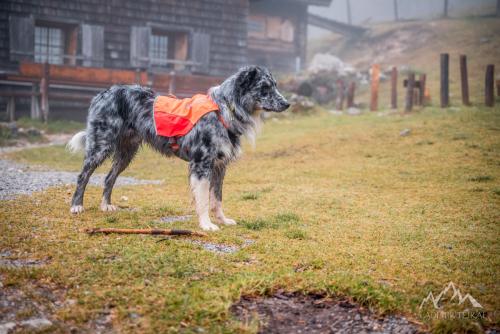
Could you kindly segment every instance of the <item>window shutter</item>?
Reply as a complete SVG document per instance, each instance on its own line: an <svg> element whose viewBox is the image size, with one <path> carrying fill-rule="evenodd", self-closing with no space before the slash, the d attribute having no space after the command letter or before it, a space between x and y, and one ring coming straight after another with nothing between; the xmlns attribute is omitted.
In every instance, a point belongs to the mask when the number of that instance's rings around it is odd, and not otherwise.
<svg viewBox="0 0 500 334"><path fill-rule="evenodd" d="M141 27L133 26L131 31L130 48L130 58L131 66L134 67L146 68L149 67L149 46L151 31L151 27Z"/></svg>
<svg viewBox="0 0 500 334"><path fill-rule="evenodd" d="M82 24L82 54L84 58L83 61L83 66L92 67L103 67L104 63L104 30L103 26L84 24Z"/></svg>
<svg viewBox="0 0 500 334"><path fill-rule="evenodd" d="M193 61L200 64L193 67L193 72L204 73L208 73L210 69L209 67L210 63L210 35L206 33L195 32L193 33L192 46L192 57Z"/></svg>
<svg viewBox="0 0 500 334"><path fill-rule="evenodd" d="M9 18L9 36L10 58L12 61L29 60L33 61L34 55L34 19L31 17L25 17L10 15Z"/></svg>

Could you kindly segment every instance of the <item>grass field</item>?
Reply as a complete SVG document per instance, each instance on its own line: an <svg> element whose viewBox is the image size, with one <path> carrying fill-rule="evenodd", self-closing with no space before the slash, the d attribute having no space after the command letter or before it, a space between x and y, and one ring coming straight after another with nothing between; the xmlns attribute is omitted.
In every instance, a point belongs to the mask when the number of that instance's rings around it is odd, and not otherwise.
<svg viewBox="0 0 500 334"><path fill-rule="evenodd" d="M88 227L165 227L157 221L161 216L193 213L188 186L186 164L178 159L165 159L147 149L143 150L124 175L147 179L165 179L164 184L116 188L113 197L116 204L127 208L114 213L103 213L98 210L101 188L89 187L85 198L86 212L78 217L69 216L69 203L73 187L63 187L13 201L0 202L0 250L10 249L21 258L49 259L45 267L17 269L0 268L3 285L26 289L35 284L60 292L66 300L75 300L53 311L58 320L83 328L105 310L110 312L115 329L127 332L215 332L254 331L255 327L245 325L232 318L227 308L243 294L267 294L279 288L291 291L318 292L346 296L381 313L402 313L437 332L481 330L469 320L437 320L423 316L418 307L430 291L438 293L450 280L480 302L489 315L480 322L489 326L498 326L500 249L500 109L475 108L442 110L429 108L409 115L372 113L359 116L333 116L323 112L302 116L290 116L267 122L254 150L246 146L243 158L229 169L225 184L225 212L240 223L234 227L226 227L204 239L208 242L242 246L247 239L255 242L233 254L217 254L207 251L185 239L171 239L164 241L148 236L88 236L79 231ZM8 158L58 169L78 171L82 158L68 155L61 146L13 153ZM172 224L176 227L197 229L195 218L188 222ZM405 128L412 130L407 137L399 136ZM443 310L454 310L450 302ZM109 164L98 171L104 173Z"/></svg>

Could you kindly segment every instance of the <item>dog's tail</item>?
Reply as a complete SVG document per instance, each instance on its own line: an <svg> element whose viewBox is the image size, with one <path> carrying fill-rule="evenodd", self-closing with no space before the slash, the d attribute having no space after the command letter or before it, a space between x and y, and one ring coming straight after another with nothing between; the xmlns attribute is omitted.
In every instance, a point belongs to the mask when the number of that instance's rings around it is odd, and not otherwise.
<svg viewBox="0 0 500 334"><path fill-rule="evenodd" d="M80 131L72 137L70 141L67 143L66 147L68 151L72 153L76 153L80 151L83 151L85 147L86 137L86 132L84 131Z"/></svg>

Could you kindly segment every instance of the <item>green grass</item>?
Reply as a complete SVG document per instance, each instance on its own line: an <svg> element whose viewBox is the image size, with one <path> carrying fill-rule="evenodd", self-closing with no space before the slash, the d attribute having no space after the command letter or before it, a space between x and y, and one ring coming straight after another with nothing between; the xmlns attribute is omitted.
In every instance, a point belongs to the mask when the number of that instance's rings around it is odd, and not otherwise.
<svg viewBox="0 0 500 334"><path fill-rule="evenodd" d="M84 128L86 124L79 122L67 120L50 120L49 122L45 123L41 121L23 117L16 121L18 127L28 128L33 127L37 129L45 131L47 134L64 133L73 133Z"/></svg>
<svg viewBox="0 0 500 334"><path fill-rule="evenodd" d="M74 218L68 213L72 187L62 187L31 197L0 203L0 249L9 249L23 257L50 259L48 265L34 269L0 269L3 281L23 289L32 281L64 290L66 299L76 299L76 304L64 304L56 312L57 319L80 327L112 305L114 327L122 332L196 332L243 332L255 330L235 321L228 312L229 306L243 294L268 294L277 289L347 296L379 313L402 313L441 333L479 331L477 323L467 320L453 322L424 317L417 307L430 291L437 293L451 280L479 301L490 314L487 324L498 325L500 201L500 109L464 108L458 111L429 108L421 112L380 117L374 113L353 117L319 113L307 116L286 117L266 124L254 152L247 146L241 160L229 168L225 182L224 201L226 215L237 220L240 224L209 235L205 241L240 246L248 239L255 241L234 254L216 255L182 239L160 240L150 236L88 236L80 231L89 227L141 227L158 226L157 219L167 214L193 214L187 181L187 165L180 160L163 158L148 149L143 150L124 175L150 179L165 179L164 184L116 188L113 194L115 204L135 209L108 213L98 211L102 188L89 187L85 200L87 212ZM67 154L61 146L11 153L10 159L72 171L80 169L81 158ZM196 229L197 223L194 217L190 222L176 222L168 227ZM400 130L410 128L410 136L400 137ZM131 312L141 315L138 321L130 318ZM110 164L98 170L105 173Z"/></svg>

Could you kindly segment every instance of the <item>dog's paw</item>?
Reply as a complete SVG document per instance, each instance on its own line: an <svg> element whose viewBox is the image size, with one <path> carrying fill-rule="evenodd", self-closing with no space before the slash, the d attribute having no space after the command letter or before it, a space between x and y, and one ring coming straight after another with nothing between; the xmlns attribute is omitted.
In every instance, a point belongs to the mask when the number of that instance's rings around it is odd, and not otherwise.
<svg viewBox="0 0 500 334"><path fill-rule="evenodd" d="M235 225L238 223L234 220L229 218L224 218L221 222L225 225Z"/></svg>
<svg viewBox="0 0 500 334"><path fill-rule="evenodd" d="M200 222L200 228L205 231L218 231L219 229L219 227L218 226L214 224L209 221L204 221L206 222Z"/></svg>
<svg viewBox="0 0 500 334"><path fill-rule="evenodd" d="M70 208L70 212L73 214L79 214L83 212L84 211L84 207L81 205L75 205Z"/></svg>
<svg viewBox="0 0 500 334"><path fill-rule="evenodd" d="M103 203L101 205L101 211L106 212L108 212L117 211L117 207L111 204L107 204Z"/></svg>

